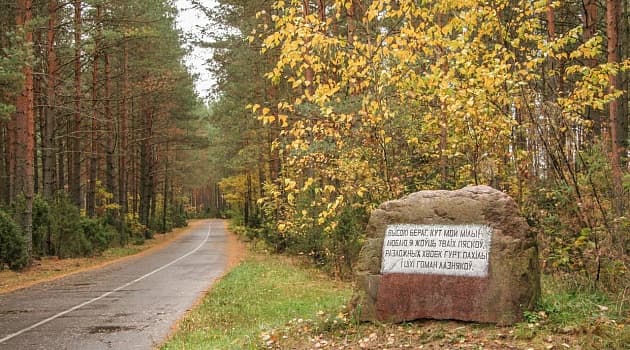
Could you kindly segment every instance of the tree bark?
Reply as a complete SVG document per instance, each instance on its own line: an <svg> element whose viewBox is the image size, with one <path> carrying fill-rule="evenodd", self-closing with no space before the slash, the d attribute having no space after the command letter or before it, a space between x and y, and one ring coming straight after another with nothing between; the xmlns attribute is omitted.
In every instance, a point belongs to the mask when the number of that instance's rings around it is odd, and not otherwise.
<svg viewBox="0 0 630 350"><path fill-rule="evenodd" d="M91 146L90 150L88 180L88 186L86 200L86 211L88 216L92 218L95 214L96 200L96 184L98 175L99 153L99 142L98 138L99 120L99 108L98 103L99 99L98 92L98 86L100 55L101 25L102 7L98 4L96 7L97 14L96 19L97 32L94 41L94 49L92 71L92 112L90 136L90 142Z"/></svg>
<svg viewBox="0 0 630 350"><path fill-rule="evenodd" d="M57 190L62 191L66 190L67 173L66 168L68 153L68 138L62 138L60 136L57 140L57 151L58 149L57 158ZM68 123L65 119L58 122L58 130L64 131L66 134L69 132Z"/></svg>
<svg viewBox="0 0 630 350"><path fill-rule="evenodd" d="M320 22L324 23L326 20L326 1L324 0L318 0L318 14Z"/></svg>
<svg viewBox="0 0 630 350"><path fill-rule="evenodd" d="M33 180L34 178L34 131L35 126L34 113L33 72L32 65L27 63L22 70L24 81L21 93L17 96L16 111L13 117L15 121L16 150L16 169L15 174L16 194L24 201L22 210L18 214L18 220L21 226L26 242L29 255L32 253L32 211L34 188ZM32 19L32 0L18 0L18 11L16 15L16 23L18 27L24 26L25 30L25 42L27 45L33 42L33 33L29 26Z"/></svg>
<svg viewBox="0 0 630 350"><path fill-rule="evenodd" d="M583 3L584 10L583 23L583 37L585 43L596 35L597 27L597 0L584 0ZM586 119L593 121L592 131L595 136L601 136L602 131L601 118L602 117L600 112L594 109L588 108L586 112ZM595 67L597 63L596 59L590 59L586 62L589 67Z"/></svg>
<svg viewBox="0 0 630 350"><path fill-rule="evenodd" d="M310 67L310 66L306 68L305 73L305 82L309 82L307 84L307 88L312 94L313 90L313 81L314 73L312 67ZM303 15L305 20L305 24L307 22L307 18L310 14L310 0L303 0ZM308 58L306 61L307 61L308 64Z"/></svg>
<svg viewBox="0 0 630 350"><path fill-rule="evenodd" d="M547 5L546 16L547 22L548 36L552 41L555 37L556 29L555 25L554 10L552 6L553 0L547 0Z"/></svg>
<svg viewBox="0 0 630 350"><path fill-rule="evenodd" d="M126 155L129 150L128 147L128 129L129 111L128 107L129 85L129 75L128 71L129 61L129 53L127 40L123 43L122 84L122 95L120 109L120 119L119 124L120 136L119 155L118 160L119 200L122 216L129 212L127 194L128 190L127 171L127 159Z"/></svg>
<svg viewBox="0 0 630 350"><path fill-rule="evenodd" d="M151 142L152 134L152 113L148 108L143 111L143 120L141 125L142 131L142 139L140 142L140 186L139 215L140 223L148 227L149 223L150 206L152 203L152 187L153 183L152 179L153 167L153 158ZM149 238L147 233L147 238Z"/></svg>
<svg viewBox="0 0 630 350"><path fill-rule="evenodd" d="M167 219L168 197L169 165L169 160L168 156L169 150L169 144L167 140L165 147L164 160L164 173L163 200L162 204L163 208L162 219L162 232L165 233L167 232Z"/></svg>
<svg viewBox="0 0 630 350"><path fill-rule="evenodd" d="M612 170L613 194L613 203L615 212L618 216L622 216L624 212L624 204L623 173L621 163L626 151L625 143L627 136L627 131L624 127L624 121L620 114L620 102L621 98L617 98L610 102L609 109L610 151L610 158ZM607 0L606 26L607 38L607 59L608 63L620 63L619 36L619 16L621 13L621 0ZM610 91L621 90L621 83L618 73L609 75Z"/></svg>
<svg viewBox="0 0 630 350"><path fill-rule="evenodd" d="M0 205L9 205L9 187L8 185L9 181L8 150L7 144L8 146L7 130L4 125L0 124Z"/></svg>
<svg viewBox="0 0 630 350"><path fill-rule="evenodd" d="M8 179L7 183L8 191L8 203L13 203L16 197L16 173L17 149L19 146L16 133L17 131L16 118L14 117L7 122L6 131L7 129L7 165Z"/></svg>
<svg viewBox="0 0 630 350"><path fill-rule="evenodd" d="M439 116L440 135L439 144L439 163L441 183L441 189L448 189L448 154L447 154L449 130L448 131L449 123L446 103L438 101L441 105ZM447 74L449 69L448 62L444 61L440 67L445 77ZM441 26L446 26L446 21L441 13L437 19Z"/></svg>
<svg viewBox="0 0 630 350"><path fill-rule="evenodd" d="M55 47L55 40L57 20L57 0L50 0L48 4L48 13L49 17L48 22L46 51L47 49L47 79L46 94L47 100L42 133L42 143L43 193L45 198L51 199L56 189L55 178L55 150L54 131L56 126L55 115L56 107L57 61L57 57Z"/></svg>
<svg viewBox="0 0 630 350"><path fill-rule="evenodd" d="M354 38L356 27L355 10L355 0L349 0L350 2L349 7L347 7L346 17L347 23L347 41L349 46L352 46L354 42Z"/></svg>
<svg viewBox="0 0 630 350"><path fill-rule="evenodd" d="M75 46L74 63L74 85L75 89L74 98L74 116L72 124L72 132L70 137L71 167L69 169L69 178L68 180L72 199L76 206L81 207L82 203L81 188L81 157L82 153L80 140L82 115L81 117L82 99L82 76L81 67L82 45L82 0L74 0L74 42Z"/></svg>
<svg viewBox="0 0 630 350"><path fill-rule="evenodd" d="M106 149L105 172L105 184L106 190L114 196L113 202L118 203L118 195L116 187L114 163L115 141L114 143L115 134L112 111L111 108L111 83L112 85L111 68L110 55L106 52L104 55L105 83L104 110L104 115L106 135L106 140L105 145Z"/></svg>

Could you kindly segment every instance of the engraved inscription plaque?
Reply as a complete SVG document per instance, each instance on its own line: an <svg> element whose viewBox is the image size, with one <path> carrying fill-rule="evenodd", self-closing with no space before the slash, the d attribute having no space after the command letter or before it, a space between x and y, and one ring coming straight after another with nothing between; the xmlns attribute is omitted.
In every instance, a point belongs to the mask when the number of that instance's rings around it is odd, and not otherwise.
<svg viewBox="0 0 630 350"><path fill-rule="evenodd" d="M431 225L409 224L395 224L387 226L383 244L381 274L399 273L414 274L426 274L477 277L486 277L488 273L489 252L492 238L492 228L487 225Z"/></svg>

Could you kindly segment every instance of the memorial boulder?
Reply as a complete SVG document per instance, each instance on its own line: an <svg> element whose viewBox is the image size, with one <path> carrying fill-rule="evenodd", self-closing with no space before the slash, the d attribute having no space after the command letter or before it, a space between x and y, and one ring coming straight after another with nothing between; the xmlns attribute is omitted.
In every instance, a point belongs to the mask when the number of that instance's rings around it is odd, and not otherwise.
<svg viewBox="0 0 630 350"><path fill-rule="evenodd" d="M384 203L372 212L367 229L367 241L362 249L356 269L357 291L355 302L359 317L363 320L399 322L417 319L449 319L508 325L520 321L524 311L533 309L540 294L540 278L536 240L526 222L519 214L516 203L507 195L488 186L471 186L457 191L421 191L402 198Z"/></svg>

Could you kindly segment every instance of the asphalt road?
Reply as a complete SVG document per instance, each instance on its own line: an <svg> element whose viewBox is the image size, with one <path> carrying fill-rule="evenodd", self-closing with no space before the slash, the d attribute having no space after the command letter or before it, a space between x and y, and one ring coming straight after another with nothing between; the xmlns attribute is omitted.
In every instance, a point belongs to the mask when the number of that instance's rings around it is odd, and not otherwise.
<svg viewBox="0 0 630 350"><path fill-rule="evenodd" d="M0 296L0 349L151 349L160 344L167 336L171 328L225 269L227 260L227 237L222 220L204 220L191 226L189 232L185 233L168 246L156 252L54 281Z"/></svg>

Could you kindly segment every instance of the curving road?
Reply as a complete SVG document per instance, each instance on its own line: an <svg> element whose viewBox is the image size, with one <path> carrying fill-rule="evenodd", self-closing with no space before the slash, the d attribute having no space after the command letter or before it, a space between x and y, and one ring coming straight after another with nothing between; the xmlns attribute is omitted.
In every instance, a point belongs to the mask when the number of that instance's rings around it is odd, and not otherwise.
<svg viewBox="0 0 630 350"><path fill-rule="evenodd" d="M226 266L227 235L224 222L219 220L206 220L192 224L188 231L164 248L152 253L72 276L0 296L0 349L151 349L160 344L167 336L171 328L224 270Z"/></svg>

